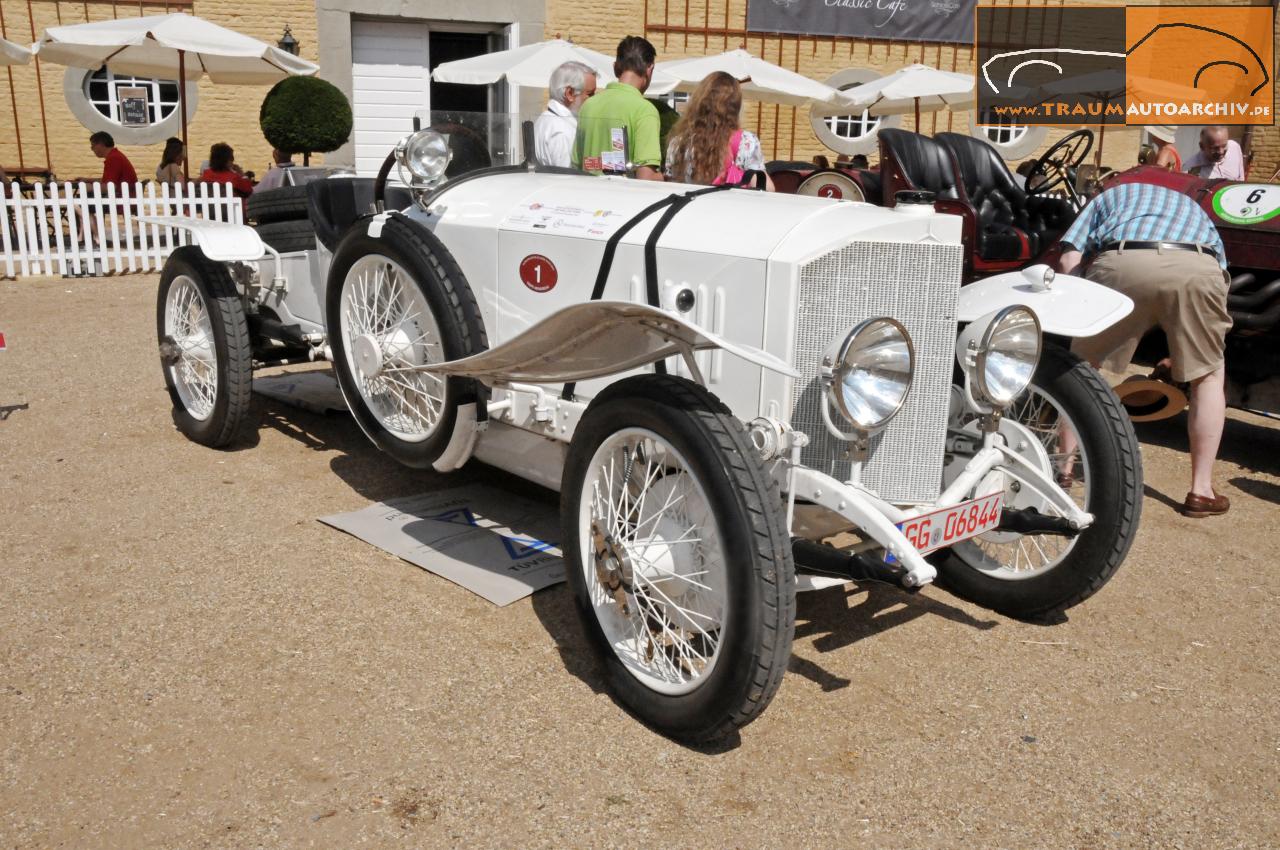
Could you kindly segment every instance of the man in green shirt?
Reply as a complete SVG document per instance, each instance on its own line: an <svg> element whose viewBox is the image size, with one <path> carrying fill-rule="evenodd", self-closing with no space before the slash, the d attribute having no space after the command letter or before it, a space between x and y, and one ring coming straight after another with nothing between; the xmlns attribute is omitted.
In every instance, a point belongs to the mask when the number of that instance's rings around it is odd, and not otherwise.
<svg viewBox="0 0 1280 850"><path fill-rule="evenodd" d="M657 50L643 37L627 36L618 45L614 71L617 79L584 103L579 112L577 133L572 160L574 166L595 174L624 174L630 164L637 178L661 181L660 121L656 107L642 96L652 78Z"/></svg>

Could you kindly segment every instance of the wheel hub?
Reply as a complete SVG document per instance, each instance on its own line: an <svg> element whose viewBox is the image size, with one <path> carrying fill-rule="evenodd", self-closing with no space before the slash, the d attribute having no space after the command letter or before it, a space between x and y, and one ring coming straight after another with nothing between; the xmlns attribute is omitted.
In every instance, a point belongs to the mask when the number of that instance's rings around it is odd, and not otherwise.
<svg viewBox="0 0 1280 850"><path fill-rule="evenodd" d="M633 578L631 565L624 548L605 531L598 520L593 520L591 526L592 546L596 573L601 584L614 599L625 614L629 614L629 608L626 596Z"/></svg>
<svg viewBox="0 0 1280 850"><path fill-rule="evenodd" d="M693 546L677 545L675 541L682 540L685 529L671 516L663 516L658 522L652 537L644 547L643 559L638 566L639 573L646 583L659 586L670 596L679 596L688 585L682 580L692 576L696 568L692 554Z"/></svg>
<svg viewBox="0 0 1280 850"><path fill-rule="evenodd" d="M355 362L362 375L367 378L375 377L382 371L383 363L382 348L374 335L365 333L353 339L352 348Z"/></svg>

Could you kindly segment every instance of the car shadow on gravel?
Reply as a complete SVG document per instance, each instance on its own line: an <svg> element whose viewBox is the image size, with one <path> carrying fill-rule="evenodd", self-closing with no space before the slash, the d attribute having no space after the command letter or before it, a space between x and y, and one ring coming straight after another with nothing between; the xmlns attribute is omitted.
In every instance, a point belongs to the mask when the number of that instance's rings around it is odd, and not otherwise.
<svg viewBox="0 0 1280 850"><path fill-rule="evenodd" d="M980 619L959 608L922 593L911 594L884 582L864 581L798 595L795 637L798 642L812 638L808 645L822 654L844 649L864 639L873 637L927 615L936 616L977 630L989 630L999 625L997 620ZM802 653L808 646L796 646L788 670L817 684L824 692L838 690L851 685L850 680L834 674Z"/></svg>
<svg viewBox="0 0 1280 850"><path fill-rule="evenodd" d="M472 462L461 475L443 475L433 471L405 468L372 445L349 416L342 414L317 414L275 401L260 399L259 430L274 430L314 450L338 453L328 462L333 473L354 491L373 503L467 483L485 483L528 499L556 505L556 493L484 464ZM796 639L814 638L810 644L796 646L787 671L815 682L824 691L835 691L852 684L805 655L811 648L827 654L927 615L938 616L968 627L985 630L995 627L998 621L978 619L963 610L924 594L910 594L890 584L868 581L797 595ZM565 670L599 694L608 694L602 675L592 655L567 585L561 584L535 592L530 599L533 612L552 640ZM696 752L713 755L728 752L741 744L737 733L715 744L689 747ZM500 514L490 517L501 522Z"/></svg>

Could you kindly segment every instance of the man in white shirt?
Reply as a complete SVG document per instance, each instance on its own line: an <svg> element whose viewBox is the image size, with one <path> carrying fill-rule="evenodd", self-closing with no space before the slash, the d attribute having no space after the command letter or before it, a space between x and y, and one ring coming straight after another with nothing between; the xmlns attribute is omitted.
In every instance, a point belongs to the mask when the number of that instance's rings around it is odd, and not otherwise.
<svg viewBox="0 0 1280 850"><path fill-rule="evenodd" d="M272 148L273 164L256 188L257 192L281 187L285 185L285 170L294 166L290 154Z"/></svg>
<svg viewBox="0 0 1280 850"><path fill-rule="evenodd" d="M539 116L535 123L535 153L539 162L546 165L571 167L571 154L577 131L577 113L584 102L595 94L597 82L595 70L582 62L570 61L559 66L552 74L549 87L550 97L547 110Z"/></svg>
<svg viewBox="0 0 1280 850"><path fill-rule="evenodd" d="M1191 173L1203 178L1221 178L1241 181L1245 179L1245 168L1243 155L1239 143L1228 138L1228 128L1224 126L1207 126L1200 131L1199 151L1187 161L1186 170Z"/></svg>

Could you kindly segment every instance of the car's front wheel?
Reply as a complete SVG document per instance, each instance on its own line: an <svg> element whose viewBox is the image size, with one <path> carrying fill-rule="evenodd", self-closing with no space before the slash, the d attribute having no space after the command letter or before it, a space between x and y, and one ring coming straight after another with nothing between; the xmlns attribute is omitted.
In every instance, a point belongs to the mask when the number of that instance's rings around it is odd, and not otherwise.
<svg viewBox="0 0 1280 850"><path fill-rule="evenodd" d="M1042 618L1055 615L1095 594L1120 567L1135 537L1141 510L1143 478L1140 450L1131 422L1120 401L1093 367L1065 349L1047 345L1028 390L1004 414L1030 435L1027 447L1013 447L1056 480L1080 508L1094 515L1094 522L1076 537L994 531L957 545L936 559L942 582L961 595L987 607L1015 617ZM1047 508L1025 488L1006 492L1006 507L1033 506L1039 509ZM961 456L954 463L962 465L968 458Z"/></svg>
<svg viewBox="0 0 1280 850"><path fill-rule="evenodd" d="M776 692L788 662L794 626L794 569L777 486L759 461L742 426L715 397L697 385L676 377L647 375L616 382L594 401L574 434L563 479L561 507L568 578L591 645L603 667L608 686L622 704L659 731L684 741L703 742L717 739L758 717Z"/></svg>

